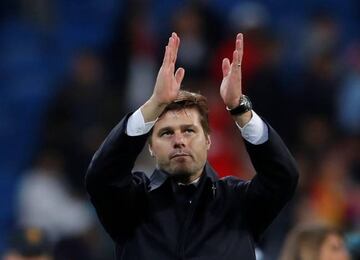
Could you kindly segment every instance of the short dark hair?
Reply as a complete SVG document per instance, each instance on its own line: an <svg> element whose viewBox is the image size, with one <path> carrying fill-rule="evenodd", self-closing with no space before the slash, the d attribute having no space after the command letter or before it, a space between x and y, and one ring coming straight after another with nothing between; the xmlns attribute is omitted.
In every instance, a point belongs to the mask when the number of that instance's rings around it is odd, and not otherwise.
<svg viewBox="0 0 360 260"><path fill-rule="evenodd" d="M202 127L205 134L210 134L210 129L208 115L208 105L206 97L200 94L184 90L180 90L178 94L176 99L167 105L164 110L159 117L159 118L163 115L169 111L173 111L180 110L187 108L195 108L199 112L200 118L200 123Z"/></svg>

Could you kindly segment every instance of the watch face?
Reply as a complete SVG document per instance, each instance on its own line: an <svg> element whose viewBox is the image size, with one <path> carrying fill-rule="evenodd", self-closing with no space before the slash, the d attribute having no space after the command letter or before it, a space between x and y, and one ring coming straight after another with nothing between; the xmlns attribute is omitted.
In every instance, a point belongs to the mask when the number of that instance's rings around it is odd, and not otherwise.
<svg viewBox="0 0 360 260"><path fill-rule="evenodd" d="M246 112L251 110L252 109L252 105L248 97L244 95L242 95L242 97L240 99L240 105L235 108L230 110L230 114L233 115L240 115Z"/></svg>
<svg viewBox="0 0 360 260"><path fill-rule="evenodd" d="M248 97L244 95L243 95L240 100L240 104L239 106L251 107L251 103Z"/></svg>

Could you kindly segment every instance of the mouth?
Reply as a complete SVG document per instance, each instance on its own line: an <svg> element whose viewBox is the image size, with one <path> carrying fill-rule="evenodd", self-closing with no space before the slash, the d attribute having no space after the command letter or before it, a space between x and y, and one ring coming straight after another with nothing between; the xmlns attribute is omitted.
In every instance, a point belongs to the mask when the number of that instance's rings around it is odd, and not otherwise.
<svg viewBox="0 0 360 260"><path fill-rule="evenodd" d="M175 153L170 156L170 159L185 157L191 157L191 155L187 153L182 152L180 153Z"/></svg>

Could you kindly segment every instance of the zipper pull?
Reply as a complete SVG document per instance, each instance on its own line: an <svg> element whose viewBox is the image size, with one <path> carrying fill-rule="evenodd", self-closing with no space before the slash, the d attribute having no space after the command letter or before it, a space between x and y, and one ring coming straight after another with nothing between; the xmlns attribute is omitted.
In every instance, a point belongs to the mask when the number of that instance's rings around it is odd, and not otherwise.
<svg viewBox="0 0 360 260"><path fill-rule="evenodd" d="M213 182L212 187L213 198L215 198L216 194L216 187L214 183Z"/></svg>

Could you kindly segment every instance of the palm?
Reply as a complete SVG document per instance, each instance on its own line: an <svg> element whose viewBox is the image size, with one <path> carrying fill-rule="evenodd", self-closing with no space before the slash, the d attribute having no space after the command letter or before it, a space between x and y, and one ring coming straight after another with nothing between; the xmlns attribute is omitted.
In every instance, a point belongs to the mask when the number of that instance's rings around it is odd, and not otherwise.
<svg viewBox="0 0 360 260"><path fill-rule="evenodd" d="M174 33L169 39L168 45L166 47L165 53L162 65L160 69L157 77L155 86L153 96L160 104L166 104L171 102L177 97L180 87L182 81L184 76L184 72L185 72L183 68L178 68L175 73L175 64L177 56L177 52L179 47L180 41L179 37Z"/></svg>
<svg viewBox="0 0 360 260"><path fill-rule="evenodd" d="M167 67L162 66L159 71L157 78L156 85L154 92L158 96L159 100L161 100L165 103L169 103L176 98L177 95L180 88L181 81L177 80L174 74L174 69Z"/></svg>
<svg viewBox="0 0 360 260"><path fill-rule="evenodd" d="M222 98L224 102L228 107L232 107L237 105L238 100L242 93L241 88L241 73L240 68L235 71L231 71L223 78L220 89L220 93Z"/></svg>
<svg viewBox="0 0 360 260"><path fill-rule="evenodd" d="M226 106L231 108L237 106L240 98L242 94L241 83L241 65L242 59L243 45L242 34L238 34L236 40L236 46L233 55L232 62L227 58L224 59L222 64L223 78L220 88L220 94Z"/></svg>

